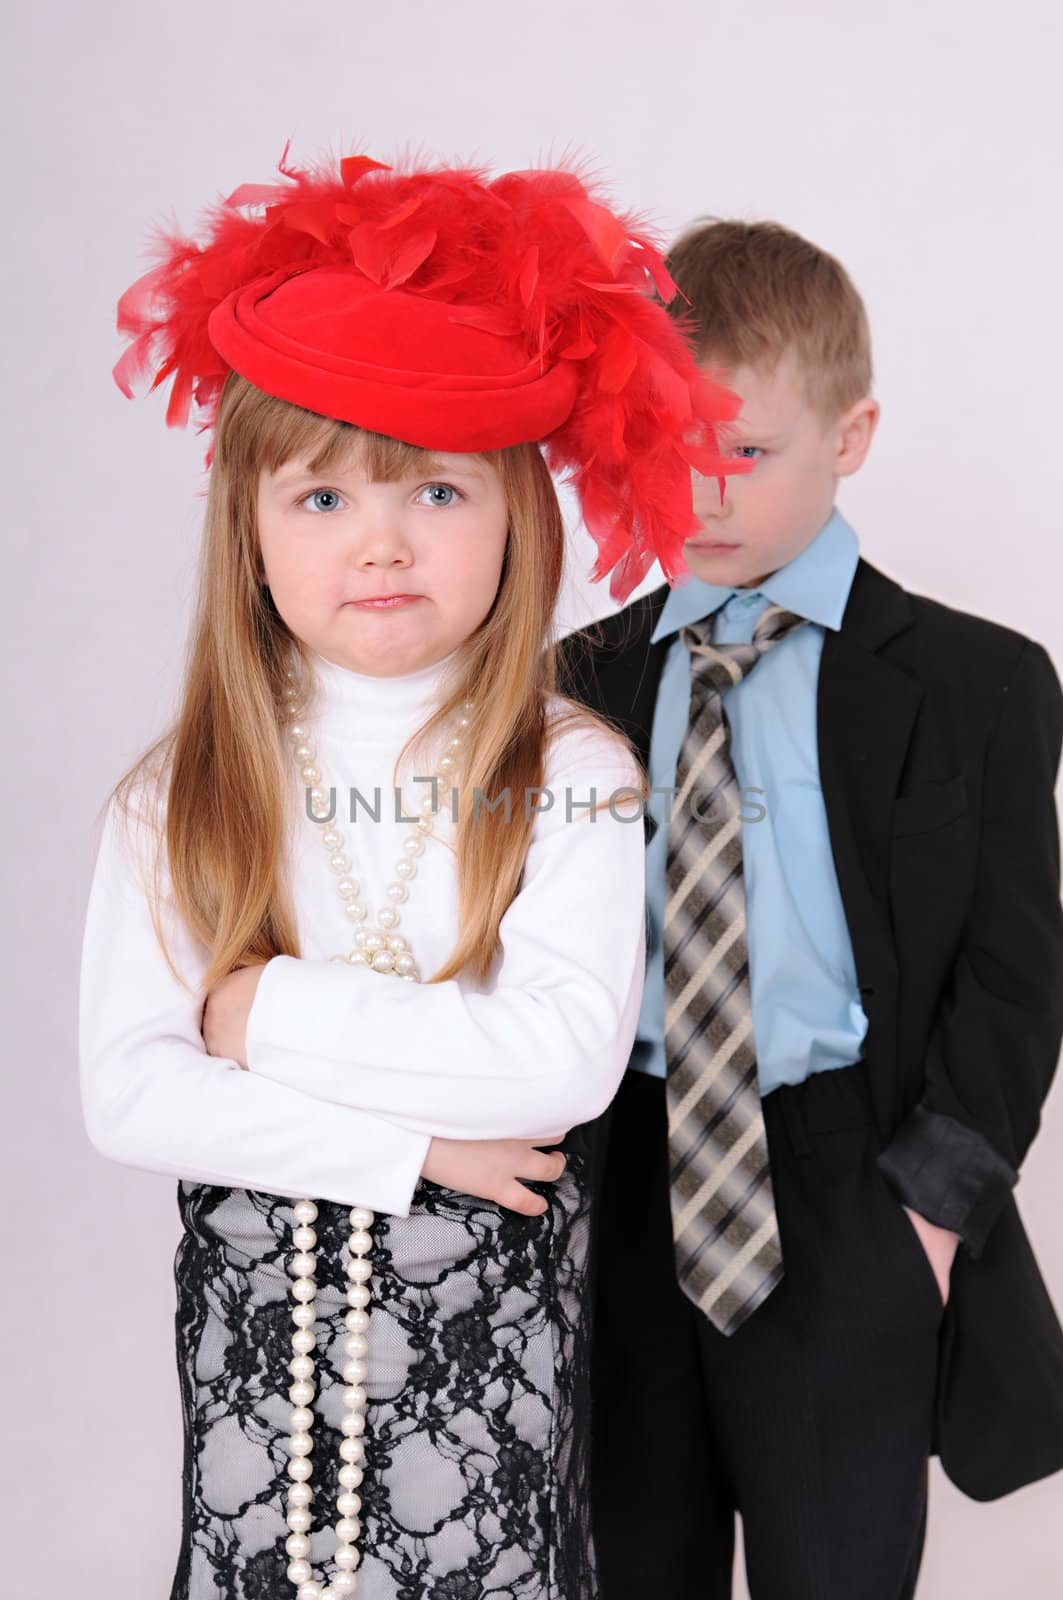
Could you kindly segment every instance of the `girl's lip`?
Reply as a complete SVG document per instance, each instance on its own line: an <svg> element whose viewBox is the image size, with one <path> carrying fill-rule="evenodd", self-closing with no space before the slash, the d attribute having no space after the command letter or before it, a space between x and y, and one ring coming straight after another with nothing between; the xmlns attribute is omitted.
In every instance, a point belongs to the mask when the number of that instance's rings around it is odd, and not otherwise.
<svg viewBox="0 0 1063 1600"><path fill-rule="evenodd" d="M421 599L421 595L400 594L365 598L361 600L356 600L346 603L357 607L379 609L390 609L402 606Z"/></svg>

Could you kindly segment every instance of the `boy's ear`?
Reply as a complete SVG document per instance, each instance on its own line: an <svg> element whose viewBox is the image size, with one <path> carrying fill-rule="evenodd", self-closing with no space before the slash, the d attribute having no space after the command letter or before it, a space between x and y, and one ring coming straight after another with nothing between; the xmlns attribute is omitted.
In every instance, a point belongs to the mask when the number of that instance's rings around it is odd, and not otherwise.
<svg viewBox="0 0 1063 1600"><path fill-rule="evenodd" d="M880 404L868 395L856 403L843 414L838 425L838 450L834 470L838 477L851 475L861 467L867 455L880 415Z"/></svg>

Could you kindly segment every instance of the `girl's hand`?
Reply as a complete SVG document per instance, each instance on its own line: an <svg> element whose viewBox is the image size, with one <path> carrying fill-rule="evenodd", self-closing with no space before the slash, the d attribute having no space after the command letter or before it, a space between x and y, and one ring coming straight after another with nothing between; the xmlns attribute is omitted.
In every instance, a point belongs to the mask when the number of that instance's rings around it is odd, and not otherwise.
<svg viewBox="0 0 1063 1600"><path fill-rule="evenodd" d="M208 993L204 1007L201 1029L208 1054L235 1060L243 1069L247 1070L246 1051L246 1032L247 1020L264 965L262 963L236 970L219 981Z"/></svg>
<svg viewBox="0 0 1063 1600"><path fill-rule="evenodd" d="M445 1188L493 1202L527 1216L541 1215L548 1209L546 1200L525 1187L519 1180L527 1179L539 1182L554 1182L562 1175L567 1161L561 1152L544 1153L538 1146L560 1143L564 1135L560 1134L532 1142L518 1139L469 1141L432 1138L422 1169L423 1177Z"/></svg>

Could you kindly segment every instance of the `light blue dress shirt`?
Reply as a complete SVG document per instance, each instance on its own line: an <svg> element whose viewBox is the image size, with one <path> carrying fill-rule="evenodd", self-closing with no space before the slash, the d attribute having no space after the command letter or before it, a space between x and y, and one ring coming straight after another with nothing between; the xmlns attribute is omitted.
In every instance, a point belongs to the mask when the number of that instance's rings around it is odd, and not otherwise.
<svg viewBox="0 0 1063 1600"><path fill-rule="evenodd" d="M651 640L672 639L662 671L651 736L650 781L655 790L672 789L689 710L690 658L678 630L715 613L714 643L751 642L755 621L770 601L810 620L767 652L745 680L724 691L723 700L732 732L732 760L743 797L742 830L753 1029L761 1093L858 1060L867 1026L832 855L818 767L817 684L825 628L839 629L859 558L856 535L836 509L816 537L796 558L767 578L757 591L709 585L693 577L669 592ZM655 792L646 807L659 825L646 851L648 944L646 982L631 1067L665 1077L662 930L671 796Z"/></svg>

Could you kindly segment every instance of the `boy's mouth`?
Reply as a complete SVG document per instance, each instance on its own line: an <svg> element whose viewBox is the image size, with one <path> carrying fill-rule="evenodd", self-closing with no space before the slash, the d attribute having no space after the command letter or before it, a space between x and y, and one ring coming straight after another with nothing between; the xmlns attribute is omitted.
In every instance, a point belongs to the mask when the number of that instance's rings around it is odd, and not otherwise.
<svg viewBox="0 0 1063 1600"><path fill-rule="evenodd" d="M734 552L740 548L739 544L720 541L700 539L690 539L685 542L685 549L707 554L726 554Z"/></svg>

